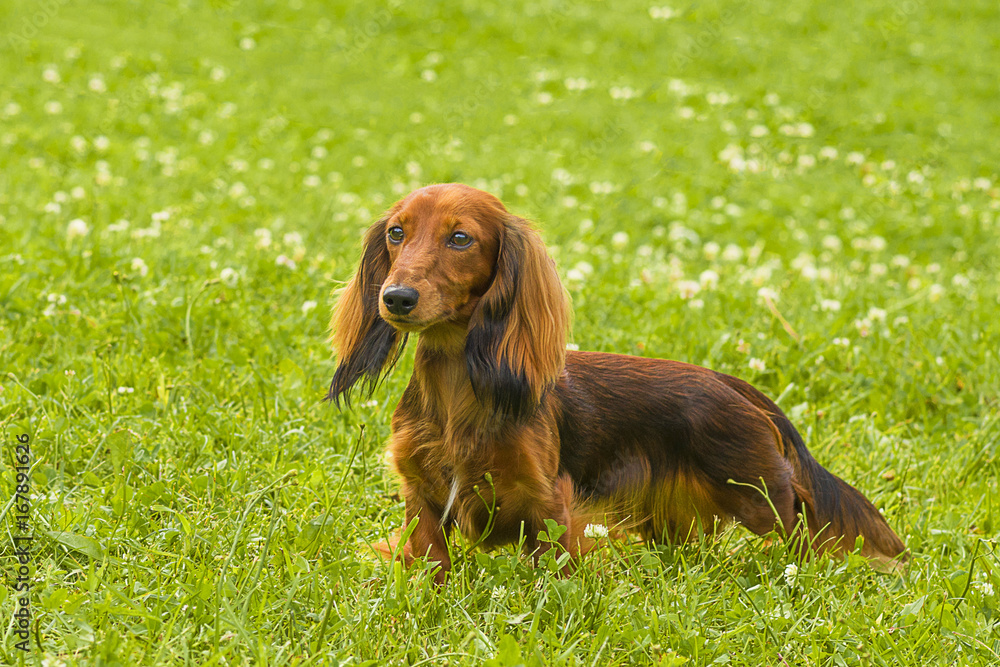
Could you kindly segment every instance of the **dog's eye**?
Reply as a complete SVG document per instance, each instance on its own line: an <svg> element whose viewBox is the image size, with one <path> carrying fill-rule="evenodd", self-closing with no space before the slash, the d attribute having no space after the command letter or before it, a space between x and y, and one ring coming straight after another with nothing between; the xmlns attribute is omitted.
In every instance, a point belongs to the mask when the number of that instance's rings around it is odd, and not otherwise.
<svg viewBox="0 0 1000 667"><path fill-rule="evenodd" d="M468 234L459 231L452 234L449 240L449 245L459 248L464 248L469 246L473 240Z"/></svg>
<svg viewBox="0 0 1000 667"><path fill-rule="evenodd" d="M394 226L388 229L387 236L391 243L397 244L401 242L404 237L404 233L402 228L398 226Z"/></svg>

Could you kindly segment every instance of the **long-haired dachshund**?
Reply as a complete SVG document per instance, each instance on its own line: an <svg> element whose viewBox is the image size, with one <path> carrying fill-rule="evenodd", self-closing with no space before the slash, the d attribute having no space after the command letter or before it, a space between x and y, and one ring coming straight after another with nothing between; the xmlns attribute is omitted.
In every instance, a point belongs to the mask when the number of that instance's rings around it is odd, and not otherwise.
<svg viewBox="0 0 1000 667"><path fill-rule="evenodd" d="M776 531L806 550L850 551L863 536L863 554L893 566L905 557L903 544L868 498L815 462L797 431L773 401L741 379L680 362L565 349L571 310L554 265L536 231L492 195L461 184L443 184L420 188L392 206L366 233L361 264L333 310L332 339L339 361L328 396L339 404L360 381L370 393L398 358L410 333L419 333L413 375L393 415L390 452L402 482L406 524L418 520L405 547L406 558L425 556L441 564L435 578L442 582L451 566L446 540L453 526L485 548L522 541L528 553L547 547L536 538L548 518L567 528L557 541L574 557L593 545L583 533L587 523L618 523L648 539L686 539L734 518L758 535Z"/></svg>

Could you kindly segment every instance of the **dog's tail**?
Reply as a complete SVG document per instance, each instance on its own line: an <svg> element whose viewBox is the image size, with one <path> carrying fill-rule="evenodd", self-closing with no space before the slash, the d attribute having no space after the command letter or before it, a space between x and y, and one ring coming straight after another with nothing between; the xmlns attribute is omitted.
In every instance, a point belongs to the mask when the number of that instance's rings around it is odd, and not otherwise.
<svg viewBox="0 0 1000 667"><path fill-rule="evenodd" d="M833 550L837 553L854 549L858 536L863 538L862 554L876 561L886 569L897 569L907 558L906 547L876 507L858 490L821 466L807 449L800 435L785 416L780 412L772 417L784 440L784 454L793 467L795 480L805 493L801 493L800 501L809 531L810 541L817 551Z"/></svg>
<svg viewBox="0 0 1000 667"><path fill-rule="evenodd" d="M905 545L888 524L877 508L858 490L821 466L808 451L801 436L777 405L750 385L738 380L736 385L730 384L767 414L779 432L782 441L779 445L783 456L791 464L793 471L793 486L797 499L797 510L804 515L812 548L818 552L829 551L841 553L853 550L858 536L863 538L862 554L874 560L881 569L898 570L908 557Z"/></svg>

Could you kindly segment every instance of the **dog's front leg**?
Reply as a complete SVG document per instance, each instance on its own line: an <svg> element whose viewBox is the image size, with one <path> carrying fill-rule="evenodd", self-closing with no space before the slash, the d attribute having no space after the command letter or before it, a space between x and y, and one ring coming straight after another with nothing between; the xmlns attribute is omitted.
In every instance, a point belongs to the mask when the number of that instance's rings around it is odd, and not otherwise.
<svg viewBox="0 0 1000 667"><path fill-rule="evenodd" d="M451 562L448 551L445 532L442 526L440 513L428 504L418 492L412 492L405 495L405 504L406 526L410 526L415 519L418 523L411 534L406 546L409 553L414 558L426 556L428 560L438 562L439 568L434 575L435 583L443 584L451 567Z"/></svg>

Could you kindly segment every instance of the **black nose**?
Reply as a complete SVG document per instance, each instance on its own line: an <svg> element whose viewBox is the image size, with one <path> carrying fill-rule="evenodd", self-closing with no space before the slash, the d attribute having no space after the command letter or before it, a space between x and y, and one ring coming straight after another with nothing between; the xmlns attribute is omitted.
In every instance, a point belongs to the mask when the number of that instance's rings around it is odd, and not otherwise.
<svg viewBox="0 0 1000 667"><path fill-rule="evenodd" d="M384 289L382 298L389 312L395 315L405 315L414 309L417 304L419 297L419 293L413 288L397 285L393 285Z"/></svg>

